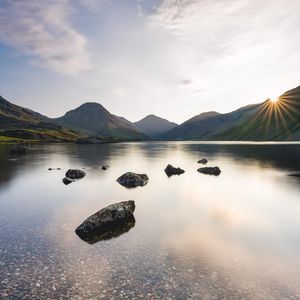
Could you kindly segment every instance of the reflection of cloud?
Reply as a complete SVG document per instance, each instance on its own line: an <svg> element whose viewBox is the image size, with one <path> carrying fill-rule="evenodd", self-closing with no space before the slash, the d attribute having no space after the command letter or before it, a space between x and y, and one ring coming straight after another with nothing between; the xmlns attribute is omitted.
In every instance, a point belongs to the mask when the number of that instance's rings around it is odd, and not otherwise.
<svg viewBox="0 0 300 300"><path fill-rule="evenodd" d="M72 8L68 0L38 1L31 0L27 1L14 1L4 0L0 9L0 40L5 43L32 57L33 61L50 69L56 71L63 73L77 73L89 69L90 65L88 56L85 47L85 37L75 30L70 23L69 18L72 12Z"/></svg>
<svg viewBox="0 0 300 300"><path fill-rule="evenodd" d="M192 80L188 79L184 79L180 82L184 85L188 85L192 83Z"/></svg>
<svg viewBox="0 0 300 300"><path fill-rule="evenodd" d="M182 232L177 232L175 236L170 236L167 242L169 254L174 261L181 261L182 257L191 258L194 268L202 268L208 264L208 270L212 275L212 281L219 280L225 280L224 284L232 290L241 291L252 294L252 299L266 299L262 297L262 291L264 291L264 296L268 298L276 292L282 293L284 291L290 290L296 293L300 293L298 283L293 279L299 277L299 271L297 258L287 257L280 257L269 251L262 251L256 252L246 245L237 241L233 241L217 235L209 229L195 230L195 228L189 228ZM180 236L180 243L178 243L178 236ZM277 291L273 290L275 286ZM291 264L291 261L295 262Z"/></svg>

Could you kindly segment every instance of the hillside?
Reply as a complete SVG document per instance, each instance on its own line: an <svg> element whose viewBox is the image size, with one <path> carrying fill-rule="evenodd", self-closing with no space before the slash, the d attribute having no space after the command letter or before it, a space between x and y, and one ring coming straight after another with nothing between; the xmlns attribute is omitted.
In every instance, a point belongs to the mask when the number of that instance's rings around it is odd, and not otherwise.
<svg viewBox="0 0 300 300"><path fill-rule="evenodd" d="M268 100L261 104L257 113L249 118L244 122L240 124L236 124L221 134L215 136L216 139L229 140L261 140L265 141L274 140L300 140L300 86L296 88L286 92L278 98L276 102Z"/></svg>
<svg viewBox="0 0 300 300"><path fill-rule="evenodd" d="M15 105L0 96L0 142L11 142L34 141L57 142L72 142L82 137L82 134L55 124L51 123L48 118L38 113L23 107Z"/></svg>
<svg viewBox="0 0 300 300"><path fill-rule="evenodd" d="M216 112L208 112L200 114L188 120L175 128L164 135L164 139L177 140L207 140L212 139L213 136L229 128L234 124L240 124L249 117L253 115L258 111L259 105L248 105L230 113L225 114L221 114Z"/></svg>
<svg viewBox="0 0 300 300"><path fill-rule="evenodd" d="M63 126L84 132L88 134L93 134L100 135L106 137L117 138L123 140L137 140L148 139L145 135L138 131L129 124L124 121L119 117L113 115L101 105L97 103L93 103L89 102L84 104L73 110L68 111L65 115L59 118L52 119L52 121Z"/></svg>
<svg viewBox="0 0 300 300"><path fill-rule="evenodd" d="M142 132L148 136L154 139L159 138L166 133L177 126L178 124L175 123L159 117L152 114L145 117L139 121L133 123L133 126L138 130Z"/></svg>

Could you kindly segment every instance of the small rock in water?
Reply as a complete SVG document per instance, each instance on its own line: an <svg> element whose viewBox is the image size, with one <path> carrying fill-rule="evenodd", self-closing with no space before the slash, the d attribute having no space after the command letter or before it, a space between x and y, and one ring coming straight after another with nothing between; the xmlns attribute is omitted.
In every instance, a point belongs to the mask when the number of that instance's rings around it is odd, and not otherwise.
<svg viewBox="0 0 300 300"><path fill-rule="evenodd" d="M202 168L199 168L197 171L204 174L212 175L216 175L216 176L220 175L221 171L219 167L206 167Z"/></svg>
<svg viewBox="0 0 300 300"><path fill-rule="evenodd" d="M107 170L110 166L108 165L104 165L100 168L103 170Z"/></svg>
<svg viewBox="0 0 300 300"><path fill-rule="evenodd" d="M87 174L83 171L78 169L70 169L66 172L65 176L68 178L73 179L78 179L82 178Z"/></svg>
<svg viewBox="0 0 300 300"><path fill-rule="evenodd" d="M299 173L295 173L287 174L290 176L296 177L300 177L300 171Z"/></svg>
<svg viewBox="0 0 300 300"><path fill-rule="evenodd" d="M198 160L198 163L205 164L209 163L207 162L209 161L205 158Z"/></svg>
<svg viewBox="0 0 300 300"><path fill-rule="evenodd" d="M66 177L62 179L63 183L66 185L67 185L73 182L74 181Z"/></svg>
<svg viewBox="0 0 300 300"><path fill-rule="evenodd" d="M85 241L92 244L100 240L103 240L118 236L127 231L134 226L135 222L134 218L133 213L135 209L135 202L131 200L112 204L102 209L91 216L84 221L75 231L78 236Z"/></svg>
<svg viewBox="0 0 300 300"><path fill-rule="evenodd" d="M148 176L145 174L140 174L129 172L128 172L124 174L117 179L117 182L124 186L128 188L131 188L139 186L143 186L147 184L149 180Z"/></svg>
<svg viewBox="0 0 300 300"><path fill-rule="evenodd" d="M173 175L180 175L184 173L185 171L182 169L178 167L177 168L169 164L168 164L164 171L165 171L165 172L167 175L169 177Z"/></svg>

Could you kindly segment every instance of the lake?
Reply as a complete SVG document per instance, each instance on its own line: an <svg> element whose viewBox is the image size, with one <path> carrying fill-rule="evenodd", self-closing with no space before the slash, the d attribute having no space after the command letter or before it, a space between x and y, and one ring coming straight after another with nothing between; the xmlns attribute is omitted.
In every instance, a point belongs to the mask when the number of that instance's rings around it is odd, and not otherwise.
<svg viewBox="0 0 300 300"><path fill-rule="evenodd" d="M27 155L12 157L8 154L9 146L0 146L0 299L300 299L300 177L288 175L300 171L300 143L234 143L168 142L146 142L93 145L73 145L67 144L35 145ZM90 244L80 239L74 232L77 226L92 214L110 204L134 199L136 207L134 214L136 223L128 231L114 238ZM146 186L127 190L115 180L126 171L148 174L150 180ZM68 185L63 184L62 180L68 168L85 168L86 177ZM209 160L207 166L219 166L222 172L219 176L211 176L198 173L197 169L202 166L196 162L203 157ZM179 176L166 177L164 169L168 163L183 168L186 172ZM105 171L98 169L106 163L111 166ZM50 172L47 168L62 168Z"/></svg>

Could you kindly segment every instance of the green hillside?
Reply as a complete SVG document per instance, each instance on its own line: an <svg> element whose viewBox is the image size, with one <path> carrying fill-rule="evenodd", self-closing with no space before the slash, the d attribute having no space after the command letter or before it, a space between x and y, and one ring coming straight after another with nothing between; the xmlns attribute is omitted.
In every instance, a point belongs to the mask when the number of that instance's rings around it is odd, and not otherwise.
<svg viewBox="0 0 300 300"><path fill-rule="evenodd" d="M40 114L30 110L13 104L0 96L0 142L23 142L27 141L36 142L73 142L82 137L82 134L73 130L68 129L58 125L50 123L48 118Z"/></svg>
<svg viewBox="0 0 300 300"><path fill-rule="evenodd" d="M214 136L214 139L227 140L259 140L263 141L276 140L300 140L300 87L298 87L285 93L279 97L277 101L273 101L269 99L260 105L260 107L257 113L241 124L236 124L229 129L222 133Z"/></svg>

